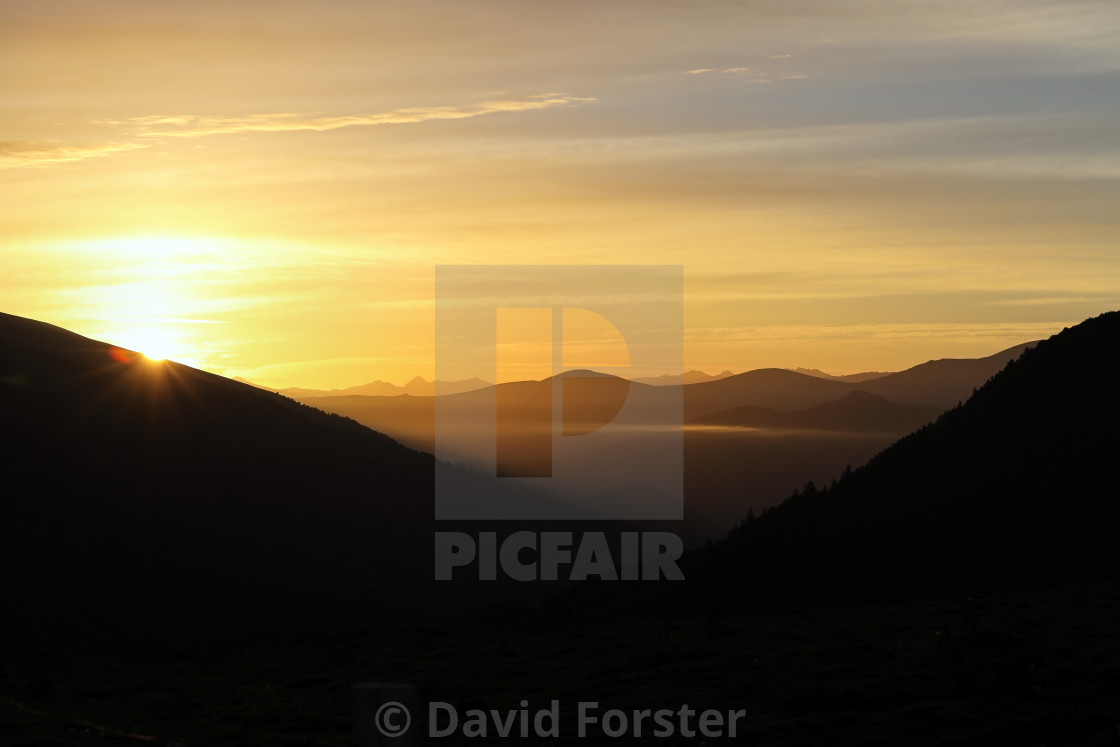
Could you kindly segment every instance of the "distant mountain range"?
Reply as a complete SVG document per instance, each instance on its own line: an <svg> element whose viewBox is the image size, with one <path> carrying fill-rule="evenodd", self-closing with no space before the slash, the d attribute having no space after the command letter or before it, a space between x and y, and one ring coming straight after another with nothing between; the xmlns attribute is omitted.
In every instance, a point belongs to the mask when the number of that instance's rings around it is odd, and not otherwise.
<svg viewBox="0 0 1120 747"><path fill-rule="evenodd" d="M785 412L804 409L839 399L853 391L864 391L899 405L935 406L947 409L966 399L1009 361L1016 358L1027 348L1037 344L1029 341L989 356L976 359L942 359L930 361L902 371L859 382L822 378L784 369L758 369L711 382L701 383L686 387L685 404L686 420L694 420L735 407L752 406L770 408Z"/></svg>
<svg viewBox="0 0 1120 747"><path fill-rule="evenodd" d="M341 389L320 389L293 387L279 389L260 385L240 377L233 377L235 381L276 392L295 399L305 399L319 397L355 396L398 396L405 393L414 396L428 396L456 394L484 388L493 384L477 377L458 381L429 381L417 375L403 386L380 380ZM631 382L653 386L686 385L716 381L736 376L730 369L712 375L700 370L689 370L680 375L666 374L657 376L632 378ZM798 368L781 369L816 378L857 384L893 375L893 372L882 372L872 371L841 375L828 374L818 369Z"/></svg>
<svg viewBox="0 0 1120 747"><path fill-rule="evenodd" d="M796 429L853 432L905 433L918 428L935 419L944 410L937 406L897 405L881 397L862 391L853 391L836 400L799 411L784 413L773 409L754 406L743 406L699 418L693 422L698 425L744 427L762 429Z"/></svg>
<svg viewBox="0 0 1120 747"><path fill-rule="evenodd" d="M418 375L402 386L379 380L365 384L341 389L324 390L294 387L278 389L263 386L239 377L234 376L234 380L279 393L294 399L305 399L319 397L358 396L398 396L404 394L415 396L430 396L457 394L493 386L491 383L477 377L458 381L429 381ZM732 372L727 370L713 375L695 369L679 375L666 374L653 377L639 377L631 380L635 382L655 386L690 384L716 380L732 376Z"/></svg>
<svg viewBox="0 0 1120 747"><path fill-rule="evenodd" d="M859 383L889 375L892 372L876 372L876 371L856 373L843 375L834 375L826 373L818 369L792 368L792 371L815 377L840 381L846 381L854 383Z"/></svg>
<svg viewBox="0 0 1120 747"><path fill-rule="evenodd" d="M946 359L927 362L907 370L856 383L810 375L784 369L761 369L739 374L714 377L702 374L703 380L683 385L684 421L694 423L752 425L744 420L737 422L733 410L745 418L750 408L762 408L779 413L791 413L845 400L834 408L846 414L802 418L803 427L827 426L826 430L872 431L880 428L900 435L962 400L1033 343L1026 343L981 359ZM330 396L298 397L301 401L349 417L423 451L433 451L435 405L430 399L338 394ZM449 395L443 409L463 422L476 421L494 410L494 386ZM659 376L657 385L630 382L628 396L635 407L653 409L666 398L681 398L682 385L666 384ZM575 411L597 407L584 397L567 401L565 406ZM531 381L496 385L500 392L531 386ZM755 412L752 427L767 427L764 422L778 423L778 419L765 420L760 412ZM898 408L890 417L883 412L889 405ZM844 399L857 392L875 396ZM798 419L779 419L789 427Z"/></svg>
<svg viewBox="0 0 1120 747"><path fill-rule="evenodd" d="M241 378L235 380L275 392L294 399L304 399L320 397L359 396L397 396L405 394L426 397L462 393L487 387L493 384L477 378L455 381L429 381L418 375L406 383L403 387L380 380L357 386L340 389L321 390L295 387L276 389L259 385Z"/></svg>
<svg viewBox="0 0 1120 747"><path fill-rule="evenodd" d="M714 375L698 370L689 370L680 375L665 374L652 377L639 377L632 379L633 382L655 386L690 384L719 380L734 375L732 371L726 370Z"/></svg>
<svg viewBox="0 0 1120 747"><path fill-rule="evenodd" d="M236 381L272 391L297 399L316 397L349 396L397 396L403 394L414 396L430 396L462 393L492 386L492 383L476 377L457 381L429 381L417 375L403 386L380 380L341 389L320 389L293 387L279 388L267 387L240 377L232 377ZM723 379L735 375L728 369L713 375L699 370L689 370L679 375L665 374L657 376L632 378L632 382L656 386L664 386L701 383ZM831 375L816 369L794 368L789 370L819 378L857 383L888 375L881 372L868 372L845 375Z"/></svg>
<svg viewBox="0 0 1120 747"><path fill-rule="evenodd" d="M749 508L757 510L775 504L806 479L829 480L848 465L858 466L902 435L931 420L966 398L1032 342L981 359L948 359L928 362L907 370L859 383L821 378L782 369L763 369L686 385L652 385L615 379L618 384L564 395L565 420L609 409L611 401L596 401L597 393L613 400L614 392L625 386L627 403L638 414L634 420L649 424L642 412L664 412L672 401L687 423L721 427L721 431L690 429L684 435L686 504L698 526L691 532L700 536L723 532ZM498 385L440 398L444 425L441 455L460 463L483 464L494 457L492 439L478 438L478 424L493 419L497 400L520 402L523 413L548 402L549 380ZM435 453L435 403L432 398L351 396L302 398L308 404L349 417L421 451ZM615 456L639 448L641 433L635 432L634 439L581 454L589 473L608 471ZM548 413L537 413L537 422L551 423Z"/></svg>

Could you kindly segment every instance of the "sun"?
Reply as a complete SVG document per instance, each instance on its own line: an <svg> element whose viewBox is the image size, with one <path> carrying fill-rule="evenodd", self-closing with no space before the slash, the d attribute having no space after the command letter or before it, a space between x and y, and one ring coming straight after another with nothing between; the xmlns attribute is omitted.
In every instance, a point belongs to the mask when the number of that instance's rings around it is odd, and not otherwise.
<svg viewBox="0 0 1120 747"><path fill-rule="evenodd" d="M147 327L129 330L118 336L118 344L142 354L151 361L160 361L174 357L177 351L177 342L173 333L169 330L159 327Z"/></svg>

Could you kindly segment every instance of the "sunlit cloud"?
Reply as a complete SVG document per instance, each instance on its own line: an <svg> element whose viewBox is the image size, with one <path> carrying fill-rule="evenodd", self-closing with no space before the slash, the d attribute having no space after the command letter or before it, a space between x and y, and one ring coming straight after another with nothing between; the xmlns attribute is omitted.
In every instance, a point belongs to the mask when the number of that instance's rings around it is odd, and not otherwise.
<svg viewBox="0 0 1120 747"><path fill-rule="evenodd" d="M774 79L793 80L808 79L808 75L800 73L785 74L774 77L769 72L752 70L752 68L744 66L736 66L725 68L698 68L685 71L686 75L701 76L717 75L722 76L731 76L739 79L745 83L764 85L771 83ZM787 58L791 55L770 56L775 59Z"/></svg>
<svg viewBox="0 0 1120 747"><path fill-rule="evenodd" d="M736 75L744 75L749 73L751 68L741 66L722 69L712 68L700 68L686 71L686 74L695 75L701 75L710 73Z"/></svg>
<svg viewBox="0 0 1120 747"><path fill-rule="evenodd" d="M141 137L197 137L248 132L328 131L347 127L418 123L427 121L466 119L490 114L525 112L592 102L597 99L559 94L545 94L522 99L494 100L463 106L410 107L363 115L315 117L297 113L278 113L254 115L243 117L152 116L132 118L111 123L128 127Z"/></svg>
<svg viewBox="0 0 1120 747"><path fill-rule="evenodd" d="M129 143L72 144L56 142L0 142L0 169L48 166L85 160L149 147L145 144Z"/></svg>

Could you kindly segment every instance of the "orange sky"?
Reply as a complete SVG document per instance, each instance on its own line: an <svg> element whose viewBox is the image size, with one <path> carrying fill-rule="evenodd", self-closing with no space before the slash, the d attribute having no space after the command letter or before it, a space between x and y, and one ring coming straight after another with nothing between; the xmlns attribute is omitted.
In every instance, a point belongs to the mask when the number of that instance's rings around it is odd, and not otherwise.
<svg viewBox="0 0 1120 747"><path fill-rule="evenodd" d="M0 179L2 183L0 309L266 384L335 387L432 374L433 272L436 264L680 264L685 272L685 366L707 370L803 365L835 372L897 369L934 357L986 355L1120 305L1120 141L1120 19L1113 4L1096 2L777 2L672 0L410 2L74 2L5 3L0 9Z"/></svg>

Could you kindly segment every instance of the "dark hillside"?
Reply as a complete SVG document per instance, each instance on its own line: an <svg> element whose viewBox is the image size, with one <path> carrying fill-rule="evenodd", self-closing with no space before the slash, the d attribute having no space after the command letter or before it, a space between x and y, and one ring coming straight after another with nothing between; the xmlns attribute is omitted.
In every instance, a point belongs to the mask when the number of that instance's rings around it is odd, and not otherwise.
<svg viewBox="0 0 1120 747"><path fill-rule="evenodd" d="M1120 360L1120 314L1112 312L1079 324L1024 352L964 404L895 444L827 490L812 485L759 518L744 523L723 542L693 558L690 577L707 587L726 584L730 594L741 601L773 597L820 598L896 598L931 593L1027 587L1050 581L1078 580L1115 574L1120 556L1115 538L1120 525L1120 502L1115 487L1120 444L1120 397L1113 377Z"/></svg>
<svg viewBox="0 0 1120 747"><path fill-rule="evenodd" d="M232 633L285 626L338 625L367 620L385 597L408 585L405 572L427 576L431 503L432 459L347 419L318 411L280 396L170 362L156 362L39 322L0 314L0 461L4 477L0 547L7 606L6 626L26 627L33 635L167 635L171 629ZM407 615L414 599L398 606Z"/></svg>

